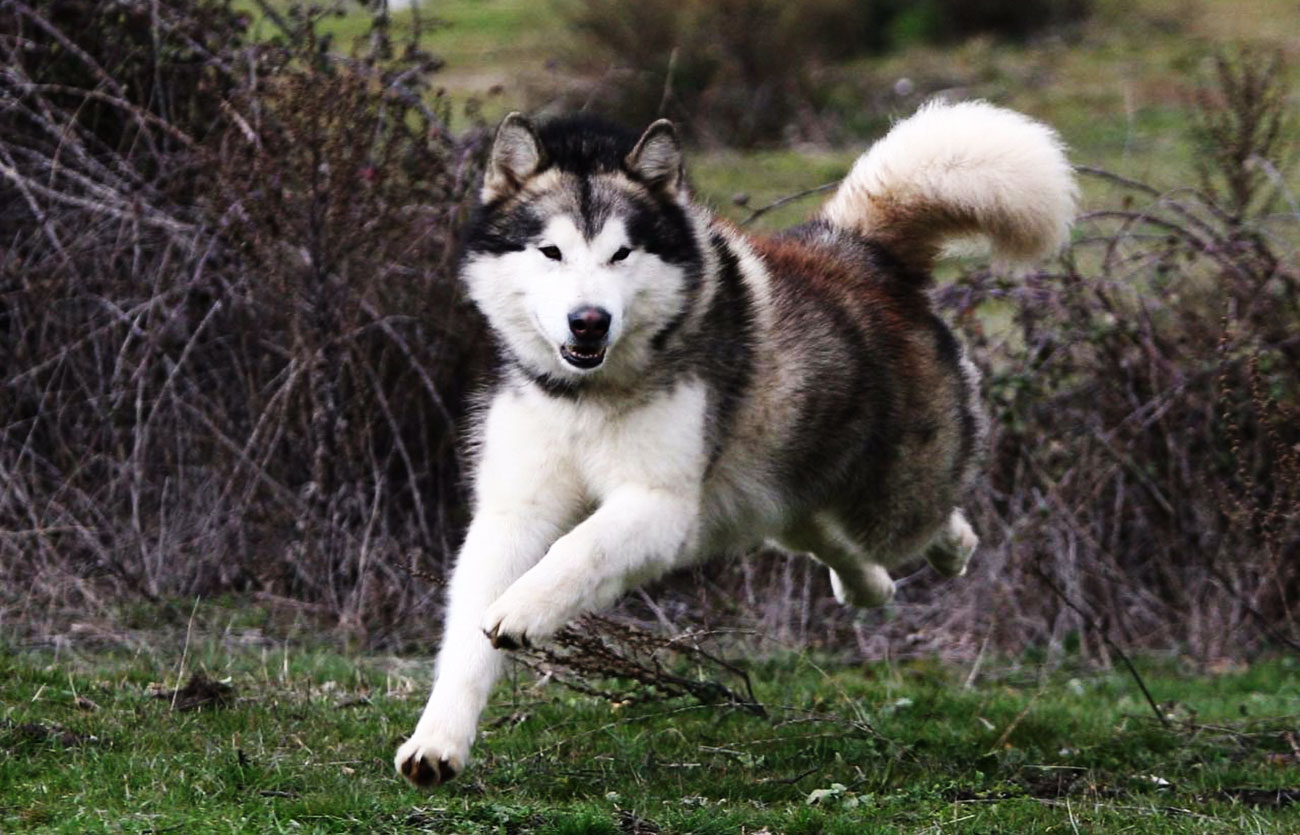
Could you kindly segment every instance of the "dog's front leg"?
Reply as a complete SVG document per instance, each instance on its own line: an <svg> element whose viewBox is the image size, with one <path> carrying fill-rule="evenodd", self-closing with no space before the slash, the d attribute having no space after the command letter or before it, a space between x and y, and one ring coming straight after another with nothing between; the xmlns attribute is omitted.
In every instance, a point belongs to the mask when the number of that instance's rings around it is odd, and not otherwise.
<svg viewBox="0 0 1300 835"><path fill-rule="evenodd" d="M432 691L413 734L397 751L395 763L399 772L418 785L434 785L450 779L465 766L481 712L502 669L503 657L484 636L479 625L487 607L546 554L549 547L578 520L584 503L570 467L546 444L538 442L534 417L523 400L506 396L495 402L486 420L483 451L475 477L476 512L459 553L448 587L445 622Z"/></svg>
<svg viewBox="0 0 1300 835"><path fill-rule="evenodd" d="M484 610L527 569L538 561L558 533L554 525L536 520L482 512L475 517L459 555L449 586L444 631L435 671L435 684L413 734L398 750L395 761L398 771L418 786L436 785L452 778L465 766L480 714L501 671L504 658L481 633L480 623Z"/></svg>
<svg viewBox="0 0 1300 835"><path fill-rule="evenodd" d="M578 615L608 607L630 588L658 577L674 567L691 551L698 525L699 491L694 488L674 489L631 485L617 488L589 518L555 542L541 562L527 572L490 606L482 620L482 629L496 648L512 649L549 636Z"/></svg>

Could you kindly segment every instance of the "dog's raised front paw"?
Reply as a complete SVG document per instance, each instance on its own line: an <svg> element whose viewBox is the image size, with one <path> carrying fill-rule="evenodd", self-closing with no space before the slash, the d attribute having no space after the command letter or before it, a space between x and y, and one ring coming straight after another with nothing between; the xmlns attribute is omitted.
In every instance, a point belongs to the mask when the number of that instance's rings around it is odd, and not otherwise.
<svg viewBox="0 0 1300 835"><path fill-rule="evenodd" d="M506 650L525 648L554 634L565 622L555 617L559 607L540 605L535 602L537 598L518 592L512 587L489 607L480 626L494 648Z"/></svg>
<svg viewBox="0 0 1300 835"><path fill-rule="evenodd" d="M428 734L418 732L399 747L395 759L396 770L414 785L425 788L436 786L449 781L463 770L468 752L453 750L457 747L441 743Z"/></svg>
<svg viewBox="0 0 1300 835"><path fill-rule="evenodd" d="M489 629L485 627L484 632L494 648L502 650L517 650L523 648L529 648L531 644L526 634L521 634L517 636L502 632L499 623Z"/></svg>

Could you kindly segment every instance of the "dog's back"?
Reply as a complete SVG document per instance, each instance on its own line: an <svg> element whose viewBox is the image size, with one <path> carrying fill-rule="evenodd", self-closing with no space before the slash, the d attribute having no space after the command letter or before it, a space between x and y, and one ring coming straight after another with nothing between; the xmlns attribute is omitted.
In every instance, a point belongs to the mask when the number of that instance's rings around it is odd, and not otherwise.
<svg viewBox="0 0 1300 835"><path fill-rule="evenodd" d="M778 526L795 529L794 546L825 538L846 539L886 567L921 552L942 528L976 472L985 421L978 403L978 375L949 329L933 312L927 293L933 262L948 239L987 235L999 260L1010 263L1034 260L1059 248L1070 225L1076 200L1073 176L1054 134L1039 123L982 103L929 106L898 126L864 155L815 220L772 237L727 236L732 246L753 252L746 275L763 307L755 340L758 366L719 465L718 516L739 516L739 526L725 525L717 539L735 541L738 532ZM749 491L781 516L763 521L733 511L744 503L730 491ZM777 487L777 502L754 490L754 480ZM807 536L809 515L822 519L813 526L834 531Z"/></svg>
<svg viewBox="0 0 1300 835"><path fill-rule="evenodd" d="M862 523L854 538L895 539L914 524L900 505L912 492L928 504L951 509L973 466L982 426L976 402L977 382L954 337L932 311L918 280L891 252L869 240L816 222L776 238L757 238L751 243L768 276L770 312L760 341L760 368L734 429L734 450L746 467L767 469L782 494L780 513L786 520L833 505ZM730 455L724 453L720 467L725 470Z"/></svg>

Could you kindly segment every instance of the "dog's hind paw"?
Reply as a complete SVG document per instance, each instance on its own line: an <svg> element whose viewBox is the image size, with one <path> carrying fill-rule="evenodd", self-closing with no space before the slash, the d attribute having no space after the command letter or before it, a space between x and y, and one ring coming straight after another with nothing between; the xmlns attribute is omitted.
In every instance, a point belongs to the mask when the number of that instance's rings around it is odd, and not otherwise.
<svg viewBox="0 0 1300 835"><path fill-rule="evenodd" d="M841 604L863 609L876 608L886 605L893 599L896 589L895 584L885 568L874 564L866 564L859 570L851 574L842 574L833 569L831 571L832 590L837 601Z"/></svg>
<svg viewBox="0 0 1300 835"><path fill-rule="evenodd" d="M963 512L959 509L952 512L946 529L928 547L925 554L927 560L933 568L945 577L954 578L965 574L971 557L978 547L979 539L965 518Z"/></svg>

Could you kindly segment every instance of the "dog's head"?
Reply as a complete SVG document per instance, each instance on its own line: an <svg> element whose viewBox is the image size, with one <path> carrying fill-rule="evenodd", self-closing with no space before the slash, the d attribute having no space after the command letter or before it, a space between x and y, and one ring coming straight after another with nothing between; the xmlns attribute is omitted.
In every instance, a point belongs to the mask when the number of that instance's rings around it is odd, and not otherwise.
<svg viewBox="0 0 1300 835"><path fill-rule="evenodd" d="M530 375L572 384L598 376L630 382L646 368L682 320L700 281L702 255L683 180L682 153L675 129L666 119L653 123L640 138L582 116L535 126L520 114L510 114L497 130L484 179L480 209L468 235L462 274L472 296L516 362Z"/></svg>

